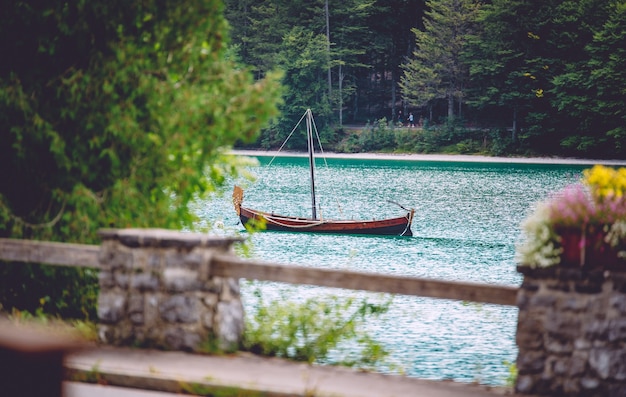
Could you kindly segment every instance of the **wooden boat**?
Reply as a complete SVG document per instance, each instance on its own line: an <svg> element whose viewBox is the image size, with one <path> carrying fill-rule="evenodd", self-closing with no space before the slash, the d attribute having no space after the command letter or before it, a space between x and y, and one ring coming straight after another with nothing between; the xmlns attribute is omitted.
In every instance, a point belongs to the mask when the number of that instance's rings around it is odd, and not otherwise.
<svg viewBox="0 0 626 397"><path fill-rule="evenodd" d="M252 221L259 222L265 225L266 230L321 233L356 234L412 236L411 226L414 215L414 209L408 209L400 205L402 209L406 211L406 215L394 218L365 220L338 220L318 218L316 210L315 183L315 169L313 135L312 129L313 123L311 110L307 109L300 121L306 118L310 175L312 208L312 218L279 215L247 208L242 206L244 193L239 186L234 186L233 197L233 203L237 214L244 225Z"/></svg>

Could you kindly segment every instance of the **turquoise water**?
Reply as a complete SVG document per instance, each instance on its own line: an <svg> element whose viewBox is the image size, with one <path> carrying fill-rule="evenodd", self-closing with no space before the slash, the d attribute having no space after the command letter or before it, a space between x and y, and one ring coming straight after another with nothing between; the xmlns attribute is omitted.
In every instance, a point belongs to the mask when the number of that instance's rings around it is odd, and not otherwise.
<svg viewBox="0 0 626 397"><path fill-rule="evenodd" d="M579 178L582 170L589 166L573 165L339 159L329 158L326 165L318 160L316 189L323 218L383 218L401 215L405 212L386 200L391 200L416 209L412 237L344 236L273 232L258 233L251 237L254 258L279 263L440 279L517 286L522 280L515 268L515 245L521 236L520 223L532 210L535 203ZM368 323L368 329L393 352L392 358L408 375L428 379L453 379L459 381L503 385L508 375L507 362L515 362L517 352L515 341L517 308L416 297L396 296L389 312L379 321ZM244 204L252 208L284 214L308 216L311 212L307 157L279 157L267 168L270 157L259 157L260 166L251 170L259 177L256 183L246 186ZM296 299L330 293L381 299L380 295L361 292L273 283L243 283L244 300L251 306L251 290L260 286L266 299ZM230 193L202 204L199 211L203 219L223 225L227 233L243 230L231 205Z"/></svg>

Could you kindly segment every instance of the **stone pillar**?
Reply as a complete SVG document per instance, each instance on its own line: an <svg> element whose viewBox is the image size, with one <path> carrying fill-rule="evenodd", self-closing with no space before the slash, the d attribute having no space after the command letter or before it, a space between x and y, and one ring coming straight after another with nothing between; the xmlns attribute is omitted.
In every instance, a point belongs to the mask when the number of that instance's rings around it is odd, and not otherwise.
<svg viewBox="0 0 626 397"><path fill-rule="evenodd" d="M243 239L209 236L205 234L187 233L158 229L112 229L99 232L103 241L99 255L101 265L98 307L99 324L98 329L100 342L117 345L155 347L171 350L195 351L216 347L225 350L236 349L242 336L244 320L243 307L240 298L238 279L211 277L211 254L230 252L232 244Z"/></svg>
<svg viewBox="0 0 626 397"><path fill-rule="evenodd" d="M519 315L516 340L518 347L516 392L521 394L598 397L626 396L626 272L588 271L575 268L554 267L538 269L521 266L517 269L525 276L518 297Z"/></svg>

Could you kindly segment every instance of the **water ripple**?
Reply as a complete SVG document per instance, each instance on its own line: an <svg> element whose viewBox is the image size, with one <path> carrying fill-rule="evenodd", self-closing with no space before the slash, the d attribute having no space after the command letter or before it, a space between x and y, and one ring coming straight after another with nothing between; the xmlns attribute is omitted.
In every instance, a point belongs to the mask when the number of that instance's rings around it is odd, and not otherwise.
<svg viewBox="0 0 626 397"><path fill-rule="evenodd" d="M521 276L516 272L514 260L515 244L520 238L520 224L538 201L576 179L584 167L580 165L511 164L341 159L329 159L327 168L318 163L318 203L325 218L385 218L404 213L401 209L387 202L392 200L417 209L413 225L414 237L349 236L270 232L256 234L251 237L254 257L267 261L325 268L516 286L521 282ZM392 357L403 366L408 375L431 379L444 379L502 385L509 374L505 362L514 362L516 358L515 332L517 317L517 308L396 295L391 309L382 320L368 324L371 331L394 352ZM252 171L259 176L258 182L246 190L245 204L249 207L292 215L306 216L311 212L307 163L306 158L277 158L271 167L262 166ZM248 301L252 289L260 285L267 299L298 299L332 293L378 298L376 294L308 286L294 286L277 283L243 283L244 301ZM199 205L198 213L207 223L219 221L231 229L242 230L227 195ZM261 157L261 164L267 164L268 158Z"/></svg>

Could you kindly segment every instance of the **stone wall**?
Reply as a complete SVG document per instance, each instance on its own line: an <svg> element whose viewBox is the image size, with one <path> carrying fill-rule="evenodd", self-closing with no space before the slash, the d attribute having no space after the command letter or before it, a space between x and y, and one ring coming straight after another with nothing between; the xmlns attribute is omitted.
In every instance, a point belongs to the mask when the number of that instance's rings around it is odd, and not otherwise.
<svg viewBox="0 0 626 397"><path fill-rule="evenodd" d="M116 345L146 346L175 350L197 351L208 343L226 350L235 349L238 345L242 335L244 322L243 307L240 299L238 279L211 277L211 257L213 253L227 253L239 238L212 237L205 234L185 233L157 229L101 230L102 243L99 258L101 264L98 308L99 324L98 332L101 342Z"/></svg>
<svg viewBox="0 0 626 397"><path fill-rule="evenodd" d="M519 315L517 333L517 343L519 350L517 362L518 375L516 393L557 396L626 396L626 273L602 271L586 271L573 268L558 268L533 269L526 267L518 267L524 278L518 297Z"/></svg>

